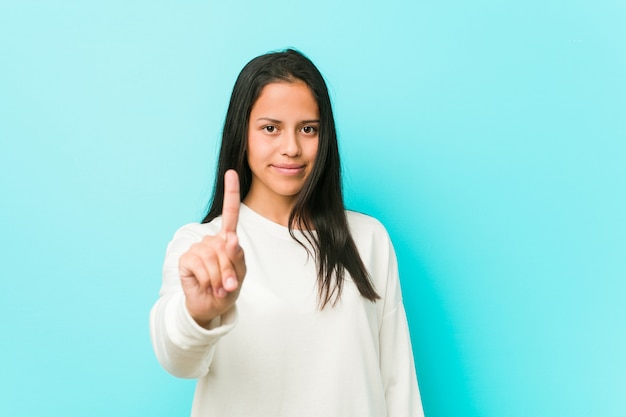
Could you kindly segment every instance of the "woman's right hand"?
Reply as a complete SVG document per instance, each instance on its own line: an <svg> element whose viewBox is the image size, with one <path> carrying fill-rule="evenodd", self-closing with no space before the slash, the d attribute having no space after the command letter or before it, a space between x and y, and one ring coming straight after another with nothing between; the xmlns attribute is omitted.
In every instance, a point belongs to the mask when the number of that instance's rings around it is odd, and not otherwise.
<svg viewBox="0 0 626 417"><path fill-rule="evenodd" d="M206 327L212 319L228 311L237 300L246 271L245 259L243 251L239 244L236 232L239 214L240 201L239 180L236 171L230 170L225 173L224 182L224 195L222 215L222 228L216 236L206 236L199 242L194 244L179 258L179 273L186 301L186 306L190 314L199 325Z"/></svg>

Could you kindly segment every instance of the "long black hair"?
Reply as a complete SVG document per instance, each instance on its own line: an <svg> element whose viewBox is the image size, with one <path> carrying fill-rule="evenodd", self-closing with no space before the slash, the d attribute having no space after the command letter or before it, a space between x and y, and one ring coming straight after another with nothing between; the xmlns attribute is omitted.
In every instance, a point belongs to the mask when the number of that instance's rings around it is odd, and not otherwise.
<svg viewBox="0 0 626 417"><path fill-rule="evenodd" d="M380 298L373 286L349 230L342 196L340 162L335 124L328 90L323 77L312 61L297 50L288 49L283 51L265 54L251 60L241 71L234 86L224 124L213 197L207 214L202 222L206 223L221 215L224 190L223 178L227 169L235 169L239 175L241 197L242 201L250 190L252 175L246 156L248 127L251 109L266 85L275 82L304 82L310 89L317 103L320 116L319 141L317 154L312 170L298 196L289 218L288 226L291 236L305 247L295 236L294 229L302 230L306 239L314 249L317 267L319 302L322 309L328 304L334 305L341 295L346 270L363 297L372 301Z"/></svg>

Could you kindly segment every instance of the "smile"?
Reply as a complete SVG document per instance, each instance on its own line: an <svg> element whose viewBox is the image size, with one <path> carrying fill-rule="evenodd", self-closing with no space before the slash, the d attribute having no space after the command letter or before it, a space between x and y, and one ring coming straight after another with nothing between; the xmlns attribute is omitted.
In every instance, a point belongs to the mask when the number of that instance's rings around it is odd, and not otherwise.
<svg viewBox="0 0 626 417"><path fill-rule="evenodd" d="M304 170L305 169L305 165L297 164L272 164L271 167L275 169L278 172L285 175L297 175L301 174Z"/></svg>

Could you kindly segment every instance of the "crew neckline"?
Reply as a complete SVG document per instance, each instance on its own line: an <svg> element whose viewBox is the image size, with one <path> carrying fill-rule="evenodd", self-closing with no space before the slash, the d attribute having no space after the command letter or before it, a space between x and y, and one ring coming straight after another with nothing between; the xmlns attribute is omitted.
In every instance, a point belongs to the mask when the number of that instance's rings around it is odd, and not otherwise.
<svg viewBox="0 0 626 417"><path fill-rule="evenodd" d="M240 208L240 214L239 221L243 223L248 227L254 227L260 229L264 232L279 237L287 239L293 239L289 232L289 228L273 221L263 216L242 202ZM294 229L293 232L296 237L304 237L305 234L302 230Z"/></svg>

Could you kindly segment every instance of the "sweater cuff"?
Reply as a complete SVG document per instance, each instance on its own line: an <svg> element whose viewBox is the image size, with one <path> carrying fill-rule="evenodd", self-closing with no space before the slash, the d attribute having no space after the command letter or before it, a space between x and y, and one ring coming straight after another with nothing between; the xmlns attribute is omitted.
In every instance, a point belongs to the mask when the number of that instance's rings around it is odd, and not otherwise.
<svg viewBox="0 0 626 417"><path fill-rule="evenodd" d="M235 305L225 313L213 319L209 325L209 329L200 326L191 316L186 307L183 293L178 295L168 304L165 316L166 331L173 343L184 349L210 346L214 344L223 336L231 331L237 323L238 313Z"/></svg>

